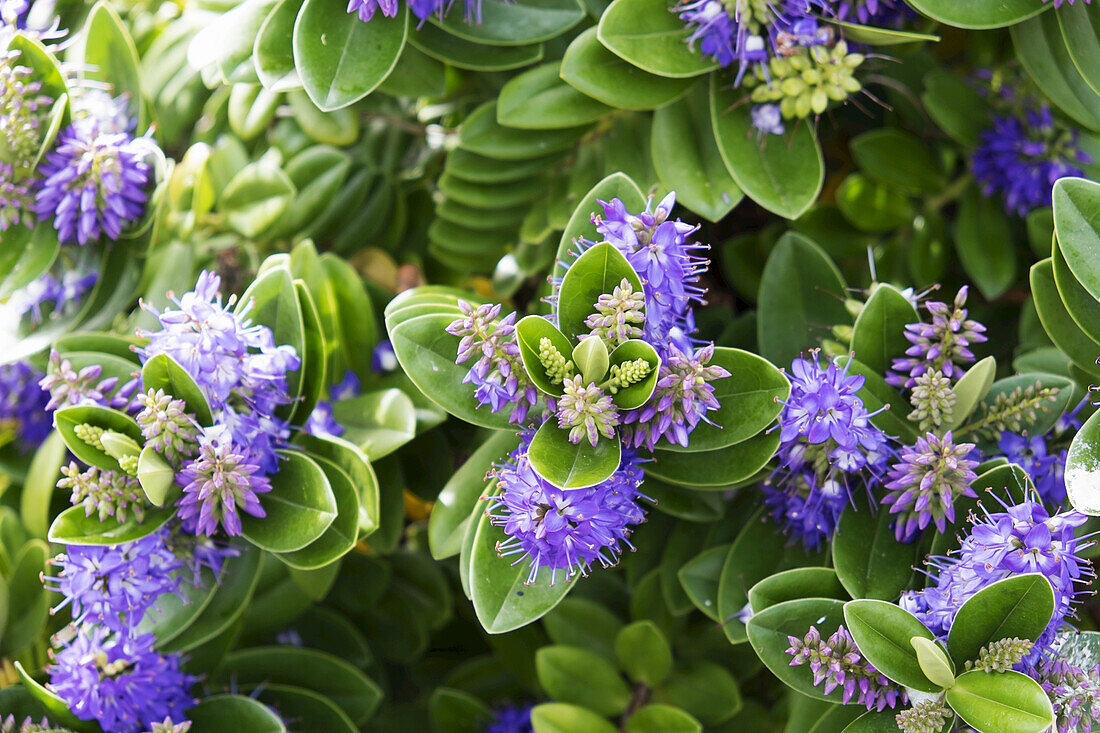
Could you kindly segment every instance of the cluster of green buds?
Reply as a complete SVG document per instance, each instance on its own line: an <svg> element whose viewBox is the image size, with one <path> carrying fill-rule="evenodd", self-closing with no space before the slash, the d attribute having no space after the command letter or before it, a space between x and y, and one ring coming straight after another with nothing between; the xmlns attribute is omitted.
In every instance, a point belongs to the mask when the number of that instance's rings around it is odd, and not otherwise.
<svg viewBox="0 0 1100 733"><path fill-rule="evenodd" d="M970 425L966 426L966 430L973 430L990 439L995 439L1004 431L1018 433L1028 424L1036 420L1045 403L1055 401L1060 390L1056 388L1042 387L1040 382L1025 388L1018 387L1010 392L997 394L991 404L983 403L981 416Z"/></svg>
<svg viewBox="0 0 1100 733"><path fill-rule="evenodd" d="M48 118L53 100L41 92L41 82L33 80L33 70L16 62L21 54L16 50L0 51L0 162L9 165L16 171L27 171L33 167L48 126Z"/></svg>
<svg viewBox="0 0 1100 733"><path fill-rule="evenodd" d="M1034 641L1014 637L1001 639L982 647L976 660L964 663L966 670L979 669L989 672L1004 672L1010 670L1024 658L1034 646Z"/></svg>
<svg viewBox="0 0 1100 733"><path fill-rule="evenodd" d="M595 306L595 312L586 319L585 323L591 330L591 335L607 340L613 347L631 339L642 337L644 332L641 327L645 322L644 308L645 304L644 293L636 292L630 282L624 278L611 294L601 294Z"/></svg>
<svg viewBox="0 0 1100 733"><path fill-rule="evenodd" d="M914 409L908 415L908 419L917 423L921 432L936 432L950 421L956 400L956 395L949 379L939 369L930 369L916 378L916 384L908 397Z"/></svg>
<svg viewBox="0 0 1100 733"><path fill-rule="evenodd" d="M70 462L68 466L62 467L61 472L63 476L57 483L57 487L71 491L71 504L84 506L86 517L96 513L101 521L105 521L107 517L113 517L120 522L125 522L131 512L137 521L142 521L145 509L145 496L138 482L127 473L116 472L92 466L82 472L76 462Z"/></svg>
<svg viewBox="0 0 1100 733"><path fill-rule="evenodd" d="M904 733L938 733L944 726L948 719L954 716L953 711L949 710L942 697L936 699L922 701L899 713L894 717L898 729Z"/></svg>
<svg viewBox="0 0 1100 733"><path fill-rule="evenodd" d="M855 71L863 62L865 57L858 53L850 53L846 42L842 40L832 45L798 46L789 55L773 56L767 63L754 66L753 77L746 78L746 83L754 86L750 99L757 104L774 103L779 105L782 116L787 119L803 118L822 114L831 102L842 102L863 87L855 76Z"/></svg>
<svg viewBox="0 0 1100 733"><path fill-rule="evenodd" d="M163 389L150 389L138 398L138 402L143 405L143 409L135 417L146 443L168 460L173 462L181 458L193 456L197 450L198 425L196 419L186 411L185 403L165 393Z"/></svg>

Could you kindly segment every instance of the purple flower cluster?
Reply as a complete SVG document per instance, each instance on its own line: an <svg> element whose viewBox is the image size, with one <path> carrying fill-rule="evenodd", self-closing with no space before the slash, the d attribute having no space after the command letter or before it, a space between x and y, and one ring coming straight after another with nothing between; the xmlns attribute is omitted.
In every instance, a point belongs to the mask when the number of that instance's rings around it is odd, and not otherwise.
<svg viewBox="0 0 1100 733"><path fill-rule="evenodd" d="M70 605L74 624L94 623L112 631L131 634L149 609L153 608L161 594L178 593L181 580L178 571L185 566L168 545L169 529L163 528L152 534L130 543L113 546L71 546L51 562L60 567L59 575L44 578L50 589L61 593L65 599L53 609L54 613Z"/></svg>
<svg viewBox="0 0 1100 733"><path fill-rule="evenodd" d="M73 715L82 720L97 721L107 733L140 733L168 717L183 719L183 711L195 703L188 691L196 679L180 670L181 658L176 654L162 654L154 649L155 637L152 633L132 637L115 633L102 626L84 625L77 629L75 637L56 653L53 664L48 667L51 688L66 704Z"/></svg>
<svg viewBox="0 0 1100 733"><path fill-rule="evenodd" d="M843 21L864 24L897 28L902 26L906 20L920 17L902 0L828 0L832 10L826 14Z"/></svg>
<svg viewBox="0 0 1100 733"><path fill-rule="evenodd" d="M870 421L878 412L869 412L858 394L864 383L864 377L848 374L847 368L831 363L823 367L815 350L812 360L801 358L793 362L790 376L792 389L779 418L780 440L780 465L764 486L765 504L771 508L774 518L807 547L814 548L831 535L842 510L851 499L850 477L858 476L870 486L885 469L889 451L885 433Z"/></svg>
<svg viewBox="0 0 1100 733"><path fill-rule="evenodd" d="M675 203L675 193L671 192L654 206L654 199L650 197L644 210L638 214L631 214L618 197L609 202L599 201L604 211L603 217L596 215L592 220L598 232L624 255L641 279L645 296L645 311L644 338L664 357L674 348L685 354L692 353L690 334L694 331L691 302L702 302L703 289L697 284L701 275L707 268L710 262L694 253L709 246L690 240L700 226L669 219ZM578 245L582 250L592 243L581 241Z"/></svg>
<svg viewBox="0 0 1100 733"><path fill-rule="evenodd" d="M1093 729L1093 723L1100 721L1100 665L1095 665L1086 671L1063 659L1043 659L1037 666L1029 671L1029 675L1038 681L1051 700L1055 714L1055 733L1090 733Z"/></svg>
<svg viewBox="0 0 1100 733"><path fill-rule="evenodd" d="M174 359L193 377L207 399L214 414L214 426L205 428L199 439L199 454L184 466L177 479L184 484L181 515L200 532L212 535L220 523L231 535L240 533L238 507L256 516L264 516L256 495L271 489L266 475L278 469L277 449L289 435L288 423L274 414L277 408L290 402L287 373L298 369L301 361L292 346L276 345L270 327L251 323L247 316L252 304L233 312L234 298L223 304L219 291L220 277L206 270L200 274L194 290L171 300L176 308L167 308L158 315L162 330L142 333L150 342L138 352L143 362L163 352Z"/></svg>
<svg viewBox="0 0 1100 733"><path fill-rule="evenodd" d="M515 563L530 560L530 572L526 583L534 584L542 567L550 570L551 584L556 581L558 572L562 570L567 581L576 574L586 575L594 561L606 567L613 565L621 552L620 543L631 547L628 538L634 525L644 521L645 514L636 499L645 498L637 491L644 477L638 457L631 451L624 449L620 466L610 478L594 486L576 489L562 489L541 478L530 465L527 453L533 433L527 431L507 462L494 468L491 474L502 491L490 499L489 515L491 523L504 529L509 538L497 546L501 556L517 556Z"/></svg>
<svg viewBox="0 0 1100 733"><path fill-rule="evenodd" d="M63 270L58 278L48 272L15 293L9 301L20 316L29 314L33 322L40 323L45 316L44 309L48 309L47 313L57 315L72 313L79 307L85 296L98 281L98 273L78 267Z"/></svg>
<svg viewBox="0 0 1100 733"><path fill-rule="evenodd" d="M827 695L840 688L842 704L859 704L878 711L894 707L908 700L905 691L890 681L863 657L850 633L842 625L827 639L823 639L815 626L811 626L805 638L787 636L790 646L785 652L793 657L790 666L808 664L813 675L814 687L824 683L823 692Z"/></svg>
<svg viewBox="0 0 1100 733"><path fill-rule="evenodd" d="M1068 453L1065 449L1049 454L1046 437L1037 435L1030 437L1014 433L1003 432L998 442L998 448L1007 459L1023 468L1033 480L1040 499L1045 503L1051 505L1059 505L1068 497L1065 482L1065 467Z"/></svg>
<svg viewBox="0 0 1100 733"><path fill-rule="evenodd" d="M930 432L918 439L915 445L902 447L898 461L890 467L885 487L889 491L882 501L894 516L896 537L899 542L912 542L932 522L941 533L946 530L946 522L956 522L954 503L960 496L977 497L970 485L977 477L975 470L979 462L968 457L976 446L971 443L954 444L952 432L948 431L942 438Z"/></svg>
<svg viewBox="0 0 1100 733"><path fill-rule="evenodd" d="M6 427L14 431L20 450L24 452L35 447L45 439L52 429L52 420L46 408L49 398L49 394L40 387L39 382L44 375L25 361L0 365L0 426Z"/></svg>
<svg viewBox="0 0 1100 733"><path fill-rule="evenodd" d="M342 380L329 388L329 400L322 400L318 402L302 429L306 432L313 435L326 435L336 437L342 436L346 429L332 415L332 403L360 395L361 388L360 381L354 371L348 370Z"/></svg>
<svg viewBox="0 0 1100 733"><path fill-rule="evenodd" d="M99 365L88 365L77 371L68 358L63 360L57 350L52 350L46 375L38 382L41 389L49 393L50 397L45 409L50 412L66 405L96 405L118 409L128 408L131 404L140 382L136 376L121 385L117 377L100 378L103 368Z"/></svg>
<svg viewBox="0 0 1100 733"><path fill-rule="evenodd" d="M894 358L892 366L894 372L887 374L886 381L891 385L910 389L916 385L916 378L930 370L937 370L949 379L959 379L965 371L960 366L972 362L976 359L970 348L973 344L987 341L984 325L968 317L968 310L964 308L968 294L968 287L964 286L958 292L952 304L930 301L923 305L932 318L930 323L921 322L905 325L905 337L912 345L906 351L906 357Z"/></svg>
<svg viewBox="0 0 1100 733"><path fill-rule="evenodd" d="M123 228L142 217L147 199L146 188L150 180L150 166L144 161L153 144L148 137L133 138L128 132L111 132L103 130L96 119L88 117L73 123L60 134L56 148L47 154L39 169L43 179L36 196L35 206L38 217L51 218L62 242L78 242L83 245L104 235L113 241L119 238Z"/></svg>
<svg viewBox="0 0 1100 733"><path fill-rule="evenodd" d="M480 406L489 405L492 412L497 412L509 405L512 409L508 421L519 424L526 421L529 411L538 401L538 391L525 372L515 338L516 313L511 313L503 318L498 317L502 306L485 304L476 306L459 299L458 306L463 315L447 326L446 331L451 335L461 337L455 363L462 364L477 355L477 360L470 368L462 382L475 385L475 396Z"/></svg>
<svg viewBox="0 0 1100 733"><path fill-rule="evenodd" d="M376 12L380 10L385 17L394 18L397 14L400 7L399 0L349 0L346 13L356 13L361 21L368 22L373 18ZM421 25L430 17L434 15L441 19L449 12L455 0L406 0L409 9L419 20ZM464 4L465 22L480 25L482 16L481 11L481 0L465 0Z"/></svg>
<svg viewBox="0 0 1100 733"><path fill-rule="evenodd" d="M992 116L991 127L981 133L979 145L973 152L971 165L974 176L986 196L1001 194L1006 211L1024 217L1034 208L1051 205L1053 184L1062 177L1083 175L1081 165L1091 163L1093 159L1080 147L1078 131L1055 122L1049 106L1045 104L1018 114Z"/></svg>
<svg viewBox="0 0 1100 733"><path fill-rule="evenodd" d="M974 520L973 530L964 538L956 556L933 558L929 563L937 572L935 584L902 597L902 606L915 613L936 635L946 635L958 610L965 601L991 583L1022 573L1041 573L1051 582L1056 598L1054 618L1027 661L1033 662L1051 643L1067 618L1078 595L1076 586L1094 575L1087 561L1079 555L1092 544L1075 537L1075 529L1083 524L1088 517L1073 510L1051 515L1038 501L1027 499L1017 504L1004 504L1004 512L986 513L984 518Z"/></svg>

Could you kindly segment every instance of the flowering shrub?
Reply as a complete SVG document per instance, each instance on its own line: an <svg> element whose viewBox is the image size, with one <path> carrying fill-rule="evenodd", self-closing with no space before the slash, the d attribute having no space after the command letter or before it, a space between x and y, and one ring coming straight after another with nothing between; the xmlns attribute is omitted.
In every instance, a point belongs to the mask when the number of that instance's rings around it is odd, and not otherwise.
<svg viewBox="0 0 1100 733"><path fill-rule="evenodd" d="M1078 0L251 0L233 3L0 0L0 733L554 732L1077 733L1100 730L1100 606L1094 596L1100 490L1100 74L1095 42L1100 3Z"/></svg>

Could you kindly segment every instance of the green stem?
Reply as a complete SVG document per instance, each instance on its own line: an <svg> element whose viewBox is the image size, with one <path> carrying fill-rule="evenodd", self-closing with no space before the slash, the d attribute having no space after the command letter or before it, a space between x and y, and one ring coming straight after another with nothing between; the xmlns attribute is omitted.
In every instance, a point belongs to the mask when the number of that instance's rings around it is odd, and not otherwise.
<svg viewBox="0 0 1100 733"><path fill-rule="evenodd" d="M972 181L972 176L968 173L961 176L953 182L938 195L930 199L926 203L926 211L930 213L935 212L959 198Z"/></svg>

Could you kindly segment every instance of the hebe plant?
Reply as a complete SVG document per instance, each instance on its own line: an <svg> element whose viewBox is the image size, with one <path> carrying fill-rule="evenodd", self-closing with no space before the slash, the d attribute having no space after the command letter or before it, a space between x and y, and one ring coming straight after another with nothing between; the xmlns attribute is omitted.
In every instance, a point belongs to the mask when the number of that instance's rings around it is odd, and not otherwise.
<svg viewBox="0 0 1100 733"><path fill-rule="evenodd" d="M678 733L687 731L1081 733L1100 728L1100 608L1094 598L1100 455L1095 387L1100 380L1100 62L1095 51L1100 5L1086 0L463 0L246 0L237 3L0 0L0 730L124 733L355 731Z"/></svg>

